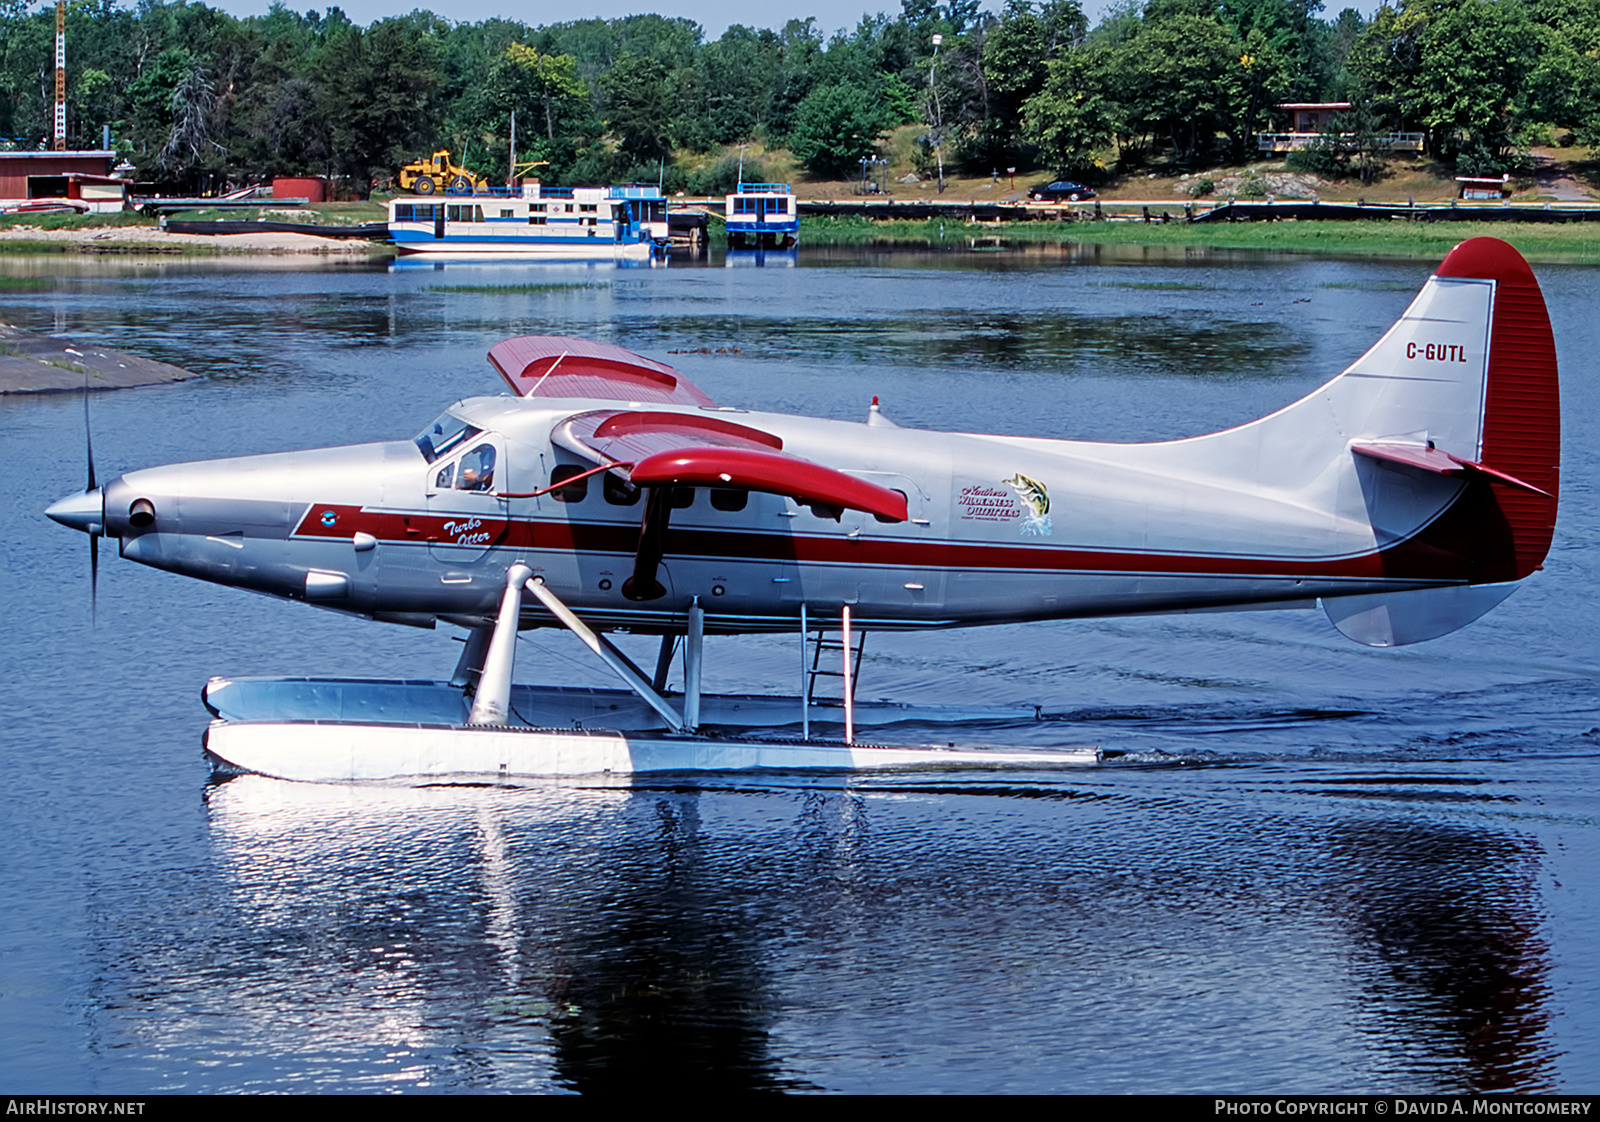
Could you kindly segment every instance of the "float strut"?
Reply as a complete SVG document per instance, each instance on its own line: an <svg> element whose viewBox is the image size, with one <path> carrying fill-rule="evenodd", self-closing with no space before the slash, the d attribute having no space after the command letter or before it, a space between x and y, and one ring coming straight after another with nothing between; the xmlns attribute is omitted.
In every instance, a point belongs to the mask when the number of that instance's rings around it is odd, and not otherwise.
<svg viewBox="0 0 1600 1122"><path fill-rule="evenodd" d="M688 615L688 627L685 646L684 671L685 692L684 701L684 727L692 733L698 728L701 697L701 679L705 613L696 595L692 600Z"/></svg>
<svg viewBox="0 0 1600 1122"><path fill-rule="evenodd" d="M487 624L471 629L465 641L464 647L455 670L449 681L450 685L457 688L475 686L482 671L490 641L495 631L494 626Z"/></svg>
<svg viewBox="0 0 1600 1122"><path fill-rule="evenodd" d="M526 586L558 620L576 635L616 673L637 694L659 714L671 731L685 731L680 717L633 665L609 642L586 625L538 578L527 579Z"/></svg>
<svg viewBox="0 0 1600 1122"><path fill-rule="evenodd" d="M800 670L801 674L799 695L802 709L802 740L809 741L809 698L811 682L807 657L807 637L808 625L806 604L802 602L800 606Z"/></svg>
<svg viewBox="0 0 1600 1122"><path fill-rule="evenodd" d="M851 616L849 604L842 606L841 624L842 628L843 672L844 740L847 745L853 745L853 690L851 656Z"/></svg>
<svg viewBox="0 0 1600 1122"><path fill-rule="evenodd" d="M513 666L521 603L521 590L532 573L529 567L519 562L514 564L506 572L506 587L481 672L477 689L467 722L473 725L502 725L508 723Z"/></svg>
<svg viewBox="0 0 1600 1122"><path fill-rule="evenodd" d="M677 636L673 634L666 634L662 636L652 685L656 692L661 693L665 692L671 662L676 650Z"/></svg>

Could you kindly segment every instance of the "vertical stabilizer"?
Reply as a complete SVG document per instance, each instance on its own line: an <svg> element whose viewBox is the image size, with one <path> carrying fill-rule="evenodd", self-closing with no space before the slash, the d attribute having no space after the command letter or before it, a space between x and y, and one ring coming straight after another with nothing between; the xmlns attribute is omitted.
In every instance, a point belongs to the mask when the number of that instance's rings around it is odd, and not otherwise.
<svg viewBox="0 0 1600 1122"><path fill-rule="evenodd" d="M1551 543L1556 519L1560 452L1560 416L1557 362L1548 311L1531 269L1513 246L1482 236L1459 244L1446 258L1404 319L1347 374L1401 382L1454 381L1460 389L1455 413L1435 414L1430 425L1352 442L1351 451L1391 468L1459 478L1466 486L1449 508L1412 539L1385 554L1385 570L1395 575L1420 575L1434 568L1467 584L1426 590L1323 600L1328 617L1349 637L1374 646L1401 645L1441 635L1467 624L1510 594L1516 582L1540 568ZM1472 425L1459 413L1475 383L1480 403ZM1439 305L1466 314L1476 302L1482 306L1482 316L1433 314ZM1429 300L1430 291L1446 295L1444 304Z"/></svg>
<svg viewBox="0 0 1600 1122"><path fill-rule="evenodd" d="M1514 248L1499 239L1480 237L1459 244L1446 258L1435 274L1439 277L1491 280L1495 287L1479 463L1489 471L1527 484L1522 488L1492 476L1483 481L1509 531L1490 579L1519 580L1537 569L1547 554L1556 521L1560 450L1560 418L1557 362L1550 320L1540 288L1528 264Z"/></svg>

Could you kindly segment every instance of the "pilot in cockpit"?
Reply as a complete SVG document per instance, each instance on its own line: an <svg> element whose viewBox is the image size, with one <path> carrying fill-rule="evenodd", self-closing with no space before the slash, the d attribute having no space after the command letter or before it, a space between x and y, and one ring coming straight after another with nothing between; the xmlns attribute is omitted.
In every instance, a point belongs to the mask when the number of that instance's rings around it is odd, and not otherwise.
<svg viewBox="0 0 1600 1122"><path fill-rule="evenodd" d="M457 489L485 492L492 490L495 462L495 451L492 445L485 444L470 452L462 458L456 484Z"/></svg>

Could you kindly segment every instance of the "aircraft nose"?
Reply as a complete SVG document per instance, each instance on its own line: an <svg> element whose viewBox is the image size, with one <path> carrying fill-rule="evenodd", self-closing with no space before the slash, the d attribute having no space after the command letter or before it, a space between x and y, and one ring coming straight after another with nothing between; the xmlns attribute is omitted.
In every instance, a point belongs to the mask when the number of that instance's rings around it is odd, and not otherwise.
<svg viewBox="0 0 1600 1122"><path fill-rule="evenodd" d="M67 496L52 504L46 511L47 516L60 524L91 534L103 532L104 512L103 495L99 487L88 491Z"/></svg>

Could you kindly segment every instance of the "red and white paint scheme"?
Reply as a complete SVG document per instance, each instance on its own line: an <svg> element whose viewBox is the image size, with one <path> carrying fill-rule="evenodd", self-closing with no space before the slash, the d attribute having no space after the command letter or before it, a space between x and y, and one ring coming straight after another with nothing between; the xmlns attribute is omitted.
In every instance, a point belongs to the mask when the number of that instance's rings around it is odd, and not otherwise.
<svg viewBox="0 0 1600 1122"><path fill-rule="evenodd" d="M137 470L51 507L57 522L117 538L124 558L383 621L466 626L471 633L452 685L269 682L213 682L211 752L239 767L307 778L391 778L420 763L355 762L367 724L346 715L365 706L431 728L432 745L491 729L525 735L527 711L512 693L510 652L517 627L566 626L606 660L640 699L638 727L676 734L674 766L765 766L717 756L693 730L725 719L729 701L699 696L703 636L756 631L912 629L1162 612L1320 606L1344 635L1378 647L1426 640L1471 623L1542 565L1555 527L1559 471L1559 400L1555 352L1544 301L1528 264L1505 242L1477 237L1452 251L1393 328L1347 370L1307 397L1249 425L1160 444L1112 444L923 431L897 427L873 405L863 423L810 419L719 405L667 365L608 345L562 337L523 337L496 344L488 357L516 395L458 402L413 440ZM601 633L621 627L662 636L662 657L653 679L622 658ZM230 757L234 745L269 742L285 720L298 724L299 763L273 768L255 748ZM582 763L487 768L508 774L630 769L586 756ZM663 696L667 667L681 641L685 676L681 705ZM424 773L437 776L445 750L433 748ZM866 766L846 744L838 766ZM305 752L344 762L311 767Z"/></svg>

